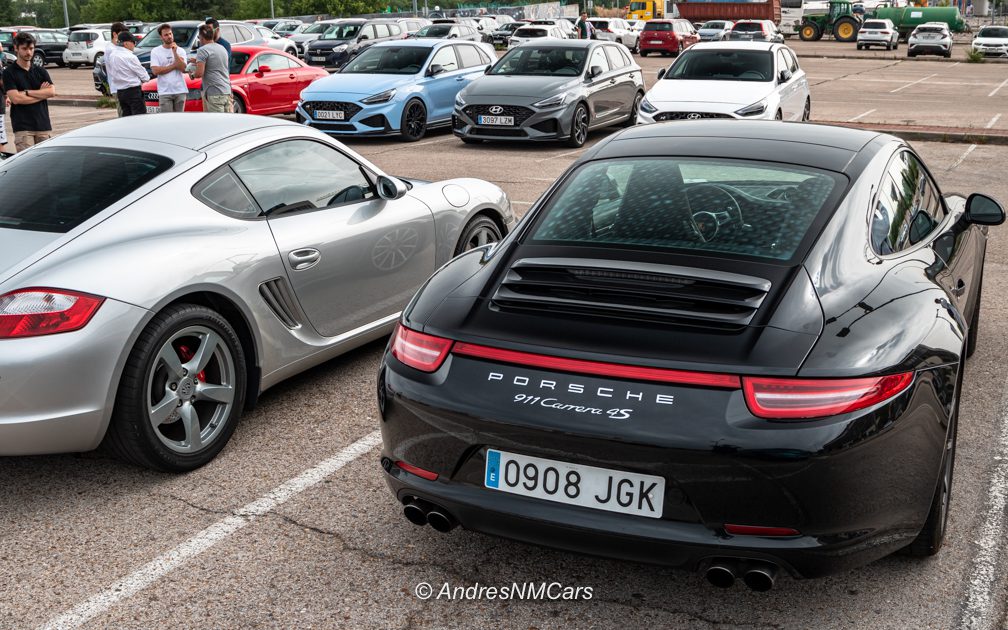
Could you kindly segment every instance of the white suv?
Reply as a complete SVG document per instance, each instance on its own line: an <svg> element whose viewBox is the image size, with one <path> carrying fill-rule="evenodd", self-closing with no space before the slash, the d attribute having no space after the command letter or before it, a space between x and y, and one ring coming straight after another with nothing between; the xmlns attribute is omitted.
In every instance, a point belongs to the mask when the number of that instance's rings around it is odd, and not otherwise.
<svg viewBox="0 0 1008 630"><path fill-rule="evenodd" d="M892 21L888 19L869 19L864 22L858 32L857 39L857 49L859 50L873 46L883 46L888 50L898 49L898 38L899 34Z"/></svg>
<svg viewBox="0 0 1008 630"><path fill-rule="evenodd" d="M111 30L87 29L74 31L69 34L67 47L62 54L63 62L71 69L76 68L82 64L95 65L97 61L103 57L107 45L111 40Z"/></svg>
<svg viewBox="0 0 1008 630"><path fill-rule="evenodd" d="M953 43L952 36L946 23L940 22L927 22L916 27L907 40L908 46L907 57L914 57L920 54L932 54L941 55L947 58L951 57Z"/></svg>
<svg viewBox="0 0 1008 630"><path fill-rule="evenodd" d="M617 18L589 18L588 21L592 26L596 35L596 39L612 41L623 44L633 52L636 53L640 51L640 32L632 30L630 26L625 20Z"/></svg>

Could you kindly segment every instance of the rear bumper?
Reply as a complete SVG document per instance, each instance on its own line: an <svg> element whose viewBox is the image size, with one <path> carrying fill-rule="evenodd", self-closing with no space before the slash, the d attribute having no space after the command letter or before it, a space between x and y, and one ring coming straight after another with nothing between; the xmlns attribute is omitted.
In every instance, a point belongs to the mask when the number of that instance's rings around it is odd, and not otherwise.
<svg viewBox="0 0 1008 630"><path fill-rule="evenodd" d="M404 374L410 371L387 355L379 376L379 403L382 411L383 461L386 481L399 503L418 497L445 509L467 529L576 552L699 570L720 558L763 560L777 564L796 577L815 577L863 565L909 544L921 529L936 486L947 424L935 416L940 392L949 376L940 370L921 372L911 389L883 406L862 413L796 425L761 421L750 417L738 391L714 390L705 402L686 403L696 392L675 391L676 404L684 405L665 418L603 423L580 417L563 425L550 411L531 418L506 417L514 407L502 402L497 410L472 404L479 392L453 394L442 385L455 379L438 372L424 383ZM558 461L661 476L667 481L661 518L648 518L580 507L491 490L483 486L488 447ZM723 528L727 524L794 528L802 535L783 538L728 535ZM390 464L399 460L439 474L436 481L426 480ZM587 389L598 384L589 377L580 378ZM523 369L533 383L542 374ZM458 368L478 372L470 362ZM618 389L623 382L600 381ZM701 409L720 411L705 418Z"/></svg>

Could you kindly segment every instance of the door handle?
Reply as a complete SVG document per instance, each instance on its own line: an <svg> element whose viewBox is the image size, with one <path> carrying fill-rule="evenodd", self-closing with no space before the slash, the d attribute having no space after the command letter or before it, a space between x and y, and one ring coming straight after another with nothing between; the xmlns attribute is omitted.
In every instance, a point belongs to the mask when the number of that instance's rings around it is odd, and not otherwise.
<svg viewBox="0 0 1008 630"><path fill-rule="evenodd" d="M289 79L294 80L296 78L295 74L289 74Z"/></svg>
<svg viewBox="0 0 1008 630"><path fill-rule="evenodd" d="M616 79L614 78L609 80L611 81L609 82L611 85L616 83Z"/></svg>
<svg viewBox="0 0 1008 630"><path fill-rule="evenodd" d="M292 251L288 255L288 259L293 270L305 270L311 268L319 262L321 255L318 250L311 248L307 248Z"/></svg>
<svg viewBox="0 0 1008 630"><path fill-rule="evenodd" d="M959 279L955 287L952 291L953 295L957 297L961 297L965 294L966 290L966 283L961 279Z"/></svg>

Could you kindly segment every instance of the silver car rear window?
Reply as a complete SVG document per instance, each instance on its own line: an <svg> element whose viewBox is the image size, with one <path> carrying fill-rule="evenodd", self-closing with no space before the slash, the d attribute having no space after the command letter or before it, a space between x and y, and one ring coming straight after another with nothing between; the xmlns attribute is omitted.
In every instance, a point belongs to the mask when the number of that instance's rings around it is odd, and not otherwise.
<svg viewBox="0 0 1008 630"><path fill-rule="evenodd" d="M4 200L0 208L0 227L47 232L65 233L132 192L172 166L172 160L158 155L127 150L86 147L49 147L39 146L9 161L0 163L0 199Z"/></svg>

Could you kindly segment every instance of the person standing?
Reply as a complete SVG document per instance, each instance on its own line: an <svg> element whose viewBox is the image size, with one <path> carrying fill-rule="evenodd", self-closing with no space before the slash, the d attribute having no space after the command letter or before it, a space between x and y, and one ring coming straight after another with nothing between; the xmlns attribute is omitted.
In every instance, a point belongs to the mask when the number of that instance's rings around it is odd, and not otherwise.
<svg viewBox="0 0 1008 630"><path fill-rule="evenodd" d="M110 27L111 39L106 44L104 52L104 59L107 61L110 51L118 45L118 37L121 32L128 30L122 22L115 22ZM116 101L117 114L120 118L123 115L122 110L116 95L116 89L108 75L107 66L106 69L106 81L109 91L109 95Z"/></svg>
<svg viewBox="0 0 1008 630"><path fill-rule="evenodd" d="M136 41L132 33L123 30L118 37L120 45L111 48L106 59L106 71L110 79L117 87L117 99L121 107L123 117L147 113L141 89L142 84L149 79L149 75L133 51L135 47Z"/></svg>
<svg viewBox="0 0 1008 630"><path fill-rule="evenodd" d="M231 55L231 44L225 39L221 37L219 24L217 20L213 18L207 18L205 23L213 28L214 34L214 41L225 48L229 60Z"/></svg>
<svg viewBox="0 0 1008 630"><path fill-rule="evenodd" d="M591 32L593 28L588 20L588 16L587 12L581 12L579 20L577 24L578 37L582 39L591 39Z"/></svg>
<svg viewBox="0 0 1008 630"><path fill-rule="evenodd" d="M174 40L172 28L168 23L158 26L158 31L163 44L151 50L151 70L156 77L160 109L161 113L183 112L188 91L183 72L186 67L186 60L179 54L177 45Z"/></svg>
<svg viewBox="0 0 1008 630"><path fill-rule="evenodd" d="M202 24L198 31L199 47L196 53L196 67L193 77L202 79L201 92L204 112L210 112L229 113L233 111L232 91L229 76L229 64L227 52L224 47L214 41L214 28L208 24Z"/></svg>
<svg viewBox="0 0 1008 630"><path fill-rule="evenodd" d="M13 43L17 59L16 63L8 65L3 71L2 80L7 99L11 102L11 120L15 138L15 148L19 152L50 138L52 129L49 114L47 100L56 96L56 91L49 73L42 67L35 66L32 62L35 46L35 39L30 33L23 31L14 36Z"/></svg>

